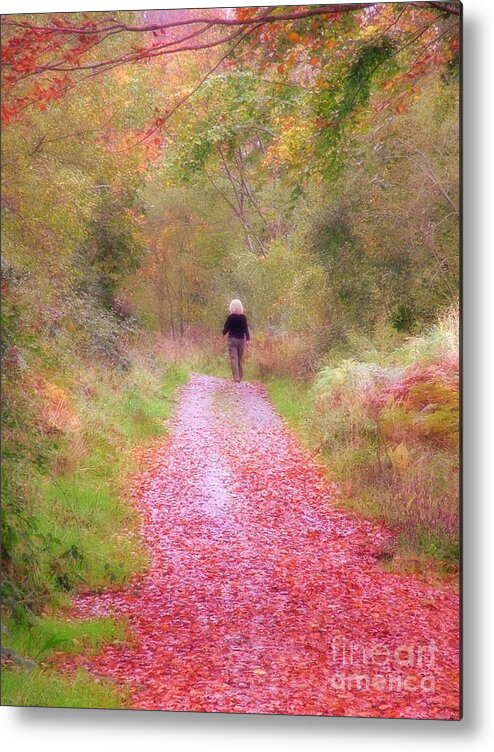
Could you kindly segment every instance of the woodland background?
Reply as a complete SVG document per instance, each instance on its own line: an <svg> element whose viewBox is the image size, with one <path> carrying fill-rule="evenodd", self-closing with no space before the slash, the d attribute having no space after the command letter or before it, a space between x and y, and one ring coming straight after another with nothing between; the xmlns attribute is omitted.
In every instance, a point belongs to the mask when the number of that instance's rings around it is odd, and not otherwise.
<svg viewBox="0 0 494 752"><path fill-rule="evenodd" d="M105 639L119 639L121 625L103 620L92 628L62 625L55 613L76 588L119 584L145 564L136 516L128 504L129 474L141 465L139 449L161 435L177 389L193 370L228 376L221 330L230 298L243 300L253 335L247 378L265 381L275 404L340 486L340 504L397 526L397 549L387 565L436 579L458 576L459 106L459 4L423 2L326 6L328 13L305 6L227 10L122 12L4 17L2 25L3 85L2 127L3 605L6 617L5 648L14 665L7 690L10 700L30 703L49 692L52 703L120 704L110 691L81 676L76 687L42 667L43 658L57 649L93 649Z"/></svg>

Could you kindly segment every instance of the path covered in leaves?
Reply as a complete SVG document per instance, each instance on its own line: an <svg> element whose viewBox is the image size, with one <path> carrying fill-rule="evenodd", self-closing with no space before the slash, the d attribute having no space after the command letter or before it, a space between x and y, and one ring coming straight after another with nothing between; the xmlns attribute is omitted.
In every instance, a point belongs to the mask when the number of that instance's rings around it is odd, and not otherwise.
<svg viewBox="0 0 494 752"><path fill-rule="evenodd" d="M80 595L73 606L78 618L112 615L128 617L132 637L129 644L108 646L97 656L81 659L90 672L130 686L132 707L149 709L430 718L458 718L458 606L456 593L447 587L436 589L412 578L383 572L377 559L390 534L383 527L335 509L335 493L272 408L262 387L251 383L234 384L215 377L194 375L183 389L168 440L154 452L148 469L139 479L136 500L143 514L143 537L149 549L152 564L146 574L134 579L124 591Z"/></svg>

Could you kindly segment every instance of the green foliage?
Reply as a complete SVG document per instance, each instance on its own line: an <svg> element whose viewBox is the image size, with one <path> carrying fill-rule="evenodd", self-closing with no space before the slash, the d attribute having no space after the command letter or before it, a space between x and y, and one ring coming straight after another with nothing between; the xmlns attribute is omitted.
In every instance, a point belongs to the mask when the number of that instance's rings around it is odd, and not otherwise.
<svg viewBox="0 0 494 752"><path fill-rule="evenodd" d="M190 182L193 176L205 169L213 158L217 161L220 150L230 159L234 156L235 149L249 142L258 147L250 149L249 160L257 161L261 153L255 139L269 137L269 126L273 117L289 109L294 97L289 90L280 91L273 88L251 70L233 69L227 72L219 72L207 80L201 88L199 114L195 109L189 116L181 115L186 121L175 134L174 148L168 151L165 160L170 176L178 182Z"/></svg>
<svg viewBox="0 0 494 752"><path fill-rule="evenodd" d="M399 303L392 311L390 315L390 322L395 329L399 332L411 332L416 321L416 314L413 305L401 303Z"/></svg>
<svg viewBox="0 0 494 752"><path fill-rule="evenodd" d="M323 164L322 172L329 179L334 179L344 166L344 152L341 148L341 140L348 131L351 120L351 116L359 112L368 104L371 93L371 88L376 71L392 59L394 48L392 41L387 37L361 46L347 70L341 74L339 80L330 75L326 83L315 98L315 110L318 118L322 119L323 125L316 140L316 154ZM397 67L389 63L384 71L389 77Z"/></svg>
<svg viewBox="0 0 494 752"><path fill-rule="evenodd" d="M349 67L348 73L344 80L341 101L338 114L340 118L344 118L358 107L362 107L368 103L371 89L372 78L377 69L392 57L394 46L392 42L387 36L379 40L363 46L358 52L356 58ZM388 66L387 75L392 72Z"/></svg>
<svg viewBox="0 0 494 752"><path fill-rule="evenodd" d="M86 293L90 292L93 298L100 302L102 306L108 309L112 308L119 284L138 268L143 254L142 243L138 237L136 223L134 216L136 199L129 190L123 195L114 195L110 185L110 195L105 194L101 200L98 212L91 224L87 241L75 254L75 265L79 270L80 280L78 287Z"/></svg>

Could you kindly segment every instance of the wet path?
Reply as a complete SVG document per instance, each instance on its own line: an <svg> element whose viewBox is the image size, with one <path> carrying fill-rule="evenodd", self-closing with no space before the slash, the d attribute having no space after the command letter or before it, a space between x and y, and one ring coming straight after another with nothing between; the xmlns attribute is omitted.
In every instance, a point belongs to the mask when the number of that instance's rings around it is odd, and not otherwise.
<svg viewBox="0 0 494 752"><path fill-rule="evenodd" d="M374 558L389 536L383 528L332 508L332 491L272 408L261 386L247 383L237 385L215 377L194 375L183 389L169 438L154 453L151 465L140 479L137 501L143 516L143 533L152 563L145 575L134 579L124 591L80 595L73 607L78 618L112 614L129 618L132 640L128 646L110 646L94 657L81 659L89 671L131 686L133 707L151 709L405 717L454 718L458 715L457 595L450 588L436 589L409 577L383 573Z"/></svg>

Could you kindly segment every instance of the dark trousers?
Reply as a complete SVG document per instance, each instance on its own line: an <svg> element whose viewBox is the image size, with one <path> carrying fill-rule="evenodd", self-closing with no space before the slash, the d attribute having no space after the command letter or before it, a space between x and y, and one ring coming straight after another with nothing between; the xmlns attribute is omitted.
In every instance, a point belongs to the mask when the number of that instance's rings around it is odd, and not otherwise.
<svg viewBox="0 0 494 752"><path fill-rule="evenodd" d="M243 368L242 364L246 339L229 336L228 339L228 349L229 355L233 378L236 382L241 381L243 374Z"/></svg>

